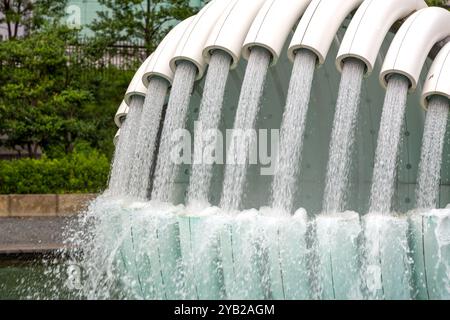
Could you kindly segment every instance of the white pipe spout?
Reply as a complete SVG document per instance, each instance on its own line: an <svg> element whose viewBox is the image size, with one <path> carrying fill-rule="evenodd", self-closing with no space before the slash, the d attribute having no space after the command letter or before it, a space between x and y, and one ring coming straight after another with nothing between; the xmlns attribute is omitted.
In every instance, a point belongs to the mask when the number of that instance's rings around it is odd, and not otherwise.
<svg viewBox="0 0 450 320"><path fill-rule="evenodd" d="M389 49L383 65L380 77L380 81L383 86L387 88L388 77L393 74L401 74L407 77L410 81L410 92L414 91L417 86L421 72L427 57L434 45L438 42L450 36L450 12L444 9L436 7L430 7L419 11L407 19L396 35Z"/></svg>
<svg viewBox="0 0 450 320"><path fill-rule="evenodd" d="M228 7L219 20L210 34L203 51L203 57L208 64L209 62L213 51L218 49L227 52L232 58L231 69L236 68L240 59L242 47L246 36L256 16L266 0L235 0L232 5Z"/></svg>
<svg viewBox="0 0 450 320"><path fill-rule="evenodd" d="M150 79L154 77L161 77L165 79L171 84L173 81L174 73L170 66L170 62L173 57L182 37L195 18L195 16L193 16L181 22L173 28L161 42L146 66L142 81L146 87L148 87Z"/></svg>
<svg viewBox="0 0 450 320"><path fill-rule="evenodd" d="M120 134L121 130L119 128L113 140L113 143L116 147L120 136Z"/></svg>
<svg viewBox="0 0 450 320"><path fill-rule="evenodd" d="M129 109L128 105L124 102L126 101L122 101L114 118L114 121L118 128L122 128L121 127L128 113Z"/></svg>
<svg viewBox="0 0 450 320"><path fill-rule="evenodd" d="M178 61L190 61L198 68L197 80L200 80L203 76L206 68L206 64L203 55L203 50L206 42L212 30L224 11L226 10L228 6L233 5L234 0L213 0L200 11L195 17L184 33L178 45L174 55L170 62L170 67L174 73Z"/></svg>
<svg viewBox="0 0 450 320"><path fill-rule="evenodd" d="M285 42L290 33L305 11L311 0L267 0L259 12L254 21L245 40L242 54L244 58L249 59L251 48L257 46L267 49L272 55L271 65L275 65L278 60Z"/></svg>
<svg viewBox="0 0 450 320"><path fill-rule="evenodd" d="M324 63L335 36L346 17L353 11L360 6L363 0L313 0L305 12L295 32L288 50L288 57L293 62L295 58L296 51L303 48L313 51L317 56L319 65Z"/></svg>
<svg viewBox="0 0 450 320"><path fill-rule="evenodd" d="M428 109L429 98L437 95L445 97L450 100L450 42L448 42L440 51L436 57L430 69L427 77L425 82L423 92L421 98L421 103L424 109Z"/></svg>
<svg viewBox="0 0 450 320"><path fill-rule="evenodd" d="M363 61L366 65L366 74L369 75L373 70L380 49L387 34L396 21L400 20L421 9L427 7L426 3L422 0L366 0L361 5L355 14L347 30L340 47L336 61L336 65L339 71L342 71L344 60L351 57Z"/></svg>
<svg viewBox="0 0 450 320"><path fill-rule="evenodd" d="M152 58L153 54L149 56L139 68L135 74L129 85L124 98L125 103L129 106L131 102L131 98L134 96L141 96L145 98L147 90L142 80L146 67L148 63Z"/></svg>

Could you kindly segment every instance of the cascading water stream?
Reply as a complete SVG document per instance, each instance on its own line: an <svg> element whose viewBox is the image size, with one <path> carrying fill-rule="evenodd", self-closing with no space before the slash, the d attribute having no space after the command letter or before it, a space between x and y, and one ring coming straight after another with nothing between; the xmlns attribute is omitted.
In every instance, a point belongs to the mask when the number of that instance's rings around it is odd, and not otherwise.
<svg viewBox="0 0 450 320"><path fill-rule="evenodd" d="M165 79L159 78L155 78L150 80L143 108L139 132L137 136L134 156L130 164L132 167L131 177L128 189L128 194L143 200L147 199L151 176L151 170L154 160L154 155L156 147L158 134L164 105L169 83Z"/></svg>
<svg viewBox="0 0 450 320"><path fill-rule="evenodd" d="M140 96L133 96L131 101L128 115L122 127L122 131L115 153L110 178L109 183L108 194L115 196L124 196L127 192L127 188L130 178L132 158L133 158L134 152L136 145L136 138L138 134L144 101L144 98Z"/></svg>
<svg viewBox="0 0 450 320"><path fill-rule="evenodd" d="M437 96L431 99L429 105L426 118L419 170L418 184L416 192L417 204L417 208L422 209L432 209L436 208L438 204L439 185L445 134L446 130L449 110L449 104L448 99Z"/></svg>
<svg viewBox="0 0 450 320"><path fill-rule="evenodd" d="M287 100L281 128L281 137L278 164L275 170L274 180L272 184L272 207L289 214L291 212L296 191L296 180L300 169L304 135L311 90L317 56L309 50L301 50L296 55L288 92Z"/></svg>
<svg viewBox="0 0 450 320"><path fill-rule="evenodd" d="M396 217L390 214L395 185L398 157L401 139L401 132L405 116L407 96L409 87L409 81L405 76L395 74L389 79L382 114L376 154L371 194L369 214L363 218L364 228L364 243L362 253L362 270L366 294L371 299L411 299L410 291L411 273L407 250L408 246L408 224L405 217Z"/></svg>
<svg viewBox="0 0 450 320"><path fill-rule="evenodd" d="M208 203L208 193L210 188L213 171L213 163L206 163L204 154L206 146L213 144L215 147L216 136L207 134L208 141L206 141L204 134L206 130L217 131L219 127L226 84L228 78L231 60L231 55L219 50L212 54L206 78L205 86L200 109L199 119L195 134L194 162L188 191L188 204L194 201L198 201L202 203Z"/></svg>
<svg viewBox="0 0 450 320"><path fill-rule="evenodd" d="M354 143L354 139L356 126L359 110L360 95L365 65L361 61L350 59L345 62L343 69L333 126L330 147L330 154L327 171L323 210L324 213L333 213L344 211L346 189L348 185L351 163L351 149Z"/></svg>
<svg viewBox="0 0 450 320"><path fill-rule="evenodd" d="M196 66L190 62L183 61L178 64L176 69L172 88L167 109L166 118L164 122L158 159L155 174L152 195L152 199L167 202L171 200L174 182L178 171L178 167L173 161L171 155L176 146L177 142L173 140L173 135L178 129L183 129L185 124L190 100L197 71Z"/></svg>
<svg viewBox="0 0 450 320"><path fill-rule="evenodd" d="M247 169L249 161L249 155L250 147L256 143L256 138L253 131L255 127L258 113L260 108L260 101L263 93L266 76L271 57L270 52L263 48L255 47L251 51L241 91L239 104L237 110L232 137L230 143L230 147L227 154L227 160L223 188L223 192L220 205L223 209L230 210L238 210L240 209L246 178Z"/></svg>
<svg viewBox="0 0 450 320"><path fill-rule="evenodd" d="M401 130L403 125L409 84L409 80L405 77L401 75L393 75L389 80L382 114L379 135L377 145L375 163L373 177L369 212L384 213L390 213L394 191L396 173L399 149L401 137Z"/></svg>

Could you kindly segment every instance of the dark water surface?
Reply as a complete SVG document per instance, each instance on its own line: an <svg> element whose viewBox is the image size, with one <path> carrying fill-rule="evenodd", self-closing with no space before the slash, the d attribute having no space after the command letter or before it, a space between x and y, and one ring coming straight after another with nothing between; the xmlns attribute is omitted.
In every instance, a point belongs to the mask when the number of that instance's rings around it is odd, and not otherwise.
<svg viewBox="0 0 450 320"><path fill-rule="evenodd" d="M65 287L64 283L67 279L67 268L61 259L54 256L42 255L8 255L6 256L0 256L0 300L11 299L70 299L71 297L68 291L64 289Z"/></svg>

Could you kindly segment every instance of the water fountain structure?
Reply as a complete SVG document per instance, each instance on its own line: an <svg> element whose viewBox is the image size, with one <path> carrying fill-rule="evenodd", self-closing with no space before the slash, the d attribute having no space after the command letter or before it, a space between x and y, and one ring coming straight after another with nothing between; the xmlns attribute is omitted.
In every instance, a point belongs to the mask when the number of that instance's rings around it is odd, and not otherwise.
<svg viewBox="0 0 450 320"><path fill-rule="evenodd" d="M109 297L113 287L124 297L155 299L429 299L446 299L450 297L450 211L428 207L412 211L417 171L420 155L420 144L424 120L419 101L425 108L440 100L445 107L450 97L450 44L450 12L439 8L428 8L422 0L297 0L213 0L196 15L177 25L136 73L115 118L120 131L116 137L116 152L109 191L92 204L88 216L97 220L84 257L91 282L83 293L88 296ZM173 163L173 151L178 145L172 136L184 128L194 134L195 140L201 139L201 131L194 130L193 121L197 118L207 122L207 129L281 129L280 153L274 176L264 176L255 171L264 167L249 164L249 148L262 141L261 137L252 137L234 149L244 161L235 165L229 147L226 165ZM438 186L434 178L432 188L441 188L441 207L450 201L449 172ZM438 137L439 145L427 159L444 156L444 168L448 149ZM109 261L93 273L93 268L102 259ZM421 165L421 173L428 166L426 159ZM208 144L217 145L217 138ZM380 73L379 80L371 74ZM434 139L424 139L426 145Z"/></svg>

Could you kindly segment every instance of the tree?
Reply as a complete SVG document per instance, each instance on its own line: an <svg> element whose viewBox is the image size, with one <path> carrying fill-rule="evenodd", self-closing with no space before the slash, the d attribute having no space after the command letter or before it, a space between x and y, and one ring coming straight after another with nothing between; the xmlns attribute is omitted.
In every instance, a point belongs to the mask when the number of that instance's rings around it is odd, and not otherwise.
<svg viewBox="0 0 450 320"><path fill-rule="evenodd" d="M0 41L0 145L16 150L19 155L28 155L35 158L40 150L53 159L71 153L77 145L86 144L111 157L114 148L112 138L117 130L112 120L132 75L133 71L124 71L112 66L100 69L87 58L84 47L80 46L78 30L67 28L62 18L65 14L65 0L56 1L50 0L34 0L29 2L0 0L1 8L9 9L8 18L12 36L6 41ZM28 30L25 34L15 33L15 27ZM7 17L3 10L0 16ZM34 10L30 17L30 8ZM13 10L17 15L13 19Z"/></svg>
<svg viewBox="0 0 450 320"><path fill-rule="evenodd" d="M63 0L56 1L52 0L0 0L0 24L5 25L9 39L14 39L18 37L21 32L26 34L33 30L37 29L52 21L56 22L64 15L64 11L67 1Z"/></svg>
<svg viewBox="0 0 450 320"><path fill-rule="evenodd" d="M44 31L34 33L24 38L0 42L0 61L1 65L0 80L0 116L2 120L0 124L0 134L8 137L2 143L11 148L18 146L27 149L30 156L36 157L39 146L43 148L54 141L63 141L67 151L71 150L75 138L83 134L87 129L83 121L76 118L78 108L91 99L91 94L87 91L74 85L68 72L68 61L65 51L66 42L72 37L71 31L67 29L60 29L50 28Z"/></svg>
<svg viewBox="0 0 450 320"><path fill-rule="evenodd" d="M99 3L104 6L105 10L97 12L98 18L94 20L90 27L96 34L94 43L96 52L103 52L107 47L111 47L118 42L133 39L142 41L145 47L147 55L154 51L157 46L176 21L183 20L196 13L196 8L191 7L188 0L99 0Z"/></svg>
<svg viewBox="0 0 450 320"><path fill-rule="evenodd" d="M77 144L86 142L93 148L98 148L104 155L111 156L113 151L112 139L117 129L112 120L132 75L133 71L123 71L112 66L105 70L98 70L83 58L67 55L67 44L77 44L77 32L62 26L52 26L30 34L26 37L0 42L0 137L0 145L17 150L25 149L30 157L35 158L40 148L50 158L59 157L71 153Z"/></svg>
<svg viewBox="0 0 450 320"><path fill-rule="evenodd" d="M429 6L439 6L449 8L450 6L449 1L445 0L428 0L426 1Z"/></svg>

